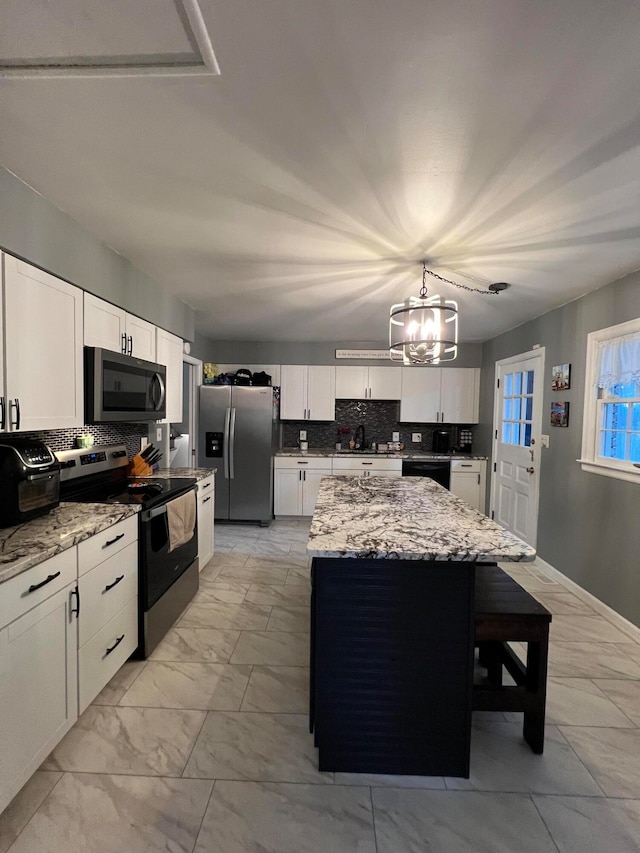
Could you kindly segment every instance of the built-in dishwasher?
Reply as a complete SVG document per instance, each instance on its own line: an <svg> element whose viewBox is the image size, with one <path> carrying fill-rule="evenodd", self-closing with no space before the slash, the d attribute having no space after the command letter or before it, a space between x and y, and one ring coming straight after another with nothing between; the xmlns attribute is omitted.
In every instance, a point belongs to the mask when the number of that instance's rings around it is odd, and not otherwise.
<svg viewBox="0 0 640 853"><path fill-rule="evenodd" d="M402 476L411 476L430 477L438 483L448 489L450 488L450 461L448 458L440 460L403 460L402 467Z"/></svg>

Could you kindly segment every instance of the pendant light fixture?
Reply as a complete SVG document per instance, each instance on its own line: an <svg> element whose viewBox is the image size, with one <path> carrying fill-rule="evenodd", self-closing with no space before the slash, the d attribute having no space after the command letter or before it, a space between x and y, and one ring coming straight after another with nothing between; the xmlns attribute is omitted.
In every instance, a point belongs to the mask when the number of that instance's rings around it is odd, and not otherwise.
<svg viewBox="0 0 640 853"><path fill-rule="evenodd" d="M510 286L506 283L491 284L488 290L482 290L455 283L427 269L424 261L422 285L418 297L409 297L405 302L392 305L390 310L389 325L389 351L390 359L408 365L434 365L453 360L457 357L458 343L458 306L455 301L445 299L437 295L428 297L425 276L430 275L446 283L462 289L487 295L495 295Z"/></svg>

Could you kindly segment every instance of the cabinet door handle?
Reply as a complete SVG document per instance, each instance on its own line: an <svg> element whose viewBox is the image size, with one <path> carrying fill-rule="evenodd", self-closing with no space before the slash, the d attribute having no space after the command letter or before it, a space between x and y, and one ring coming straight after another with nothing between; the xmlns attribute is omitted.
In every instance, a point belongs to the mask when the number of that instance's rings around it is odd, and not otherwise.
<svg viewBox="0 0 640 853"><path fill-rule="evenodd" d="M79 588L76 586L71 592L71 596L76 596L77 606L76 608L71 607L70 614L71 616L76 615L77 618L79 618L80 610L80 601Z"/></svg>
<svg viewBox="0 0 640 853"><path fill-rule="evenodd" d="M129 336L129 344L128 355L132 356L133 354L133 335Z"/></svg>
<svg viewBox="0 0 640 853"><path fill-rule="evenodd" d="M10 404L10 408L15 408L16 414L16 418L15 422L10 422L10 426L16 427L14 428L18 430L20 429L20 422L21 418L19 398L16 397Z"/></svg>
<svg viewBox="0 0 640 853"><path fill-rule="evenodd" d="M306 481L306 470L302 471L303 476L303 480Z"/></svg>
<svg viewBox="0 0 640 853"><path fill-rule="evenodd" d="M105 657L107 656L114 651L123 640L125 638L125 634L122 635L116 639L115 643L111 647L107 648L105 653Z"/></svg>
<svg viewBox="0 0 640 853"><path fill-rule="evenodd" d="M211 496L209 496L202 500L203 505L205 503L206 503L211 500Z"/></svg>
<svg viewBox="0 0 640 853"><path fill-rule="evenodd" d="M122 354L127 354L127 338L126 333L122 332L121 337L121 350Z"/></svg>
<svg viewBox="0 0 640 853"><path fill-rule="evenodd" d="M5 398L3 395L0 399L0 431L4 431L6 423L6 411Z"/></svg>
<svg viewBox="0 0 640 853"><path fill-rule="evenodd" d="M113 583L106 585L103 591L103 594L107 592L116 586L123 580L125 576L121 575L122 576L117 577Z"/></svg>
<svg viewBox="0 0 640 853"><path fill-rule="evenodd" d="M112 539L107 541L103 544L102 549L106 548L114 544L118 541L124 538L125 534L121 533Z"/></svg>
<svg viewBox="0 0 640 853"><path fill-rule="evenodd" d="M60 576L61 572L59 571L54 574L48 575L46 579L41 582L37 584L33 584L28 588L27 593L31 593L43 587L51 582L55 579Z"/></svg>
<svg viewBox="0 0 640 853"><path fill-rule="evenodd" d="M478 472L477 478L477 482L479 486L481 482L481 476Z"/></svg>

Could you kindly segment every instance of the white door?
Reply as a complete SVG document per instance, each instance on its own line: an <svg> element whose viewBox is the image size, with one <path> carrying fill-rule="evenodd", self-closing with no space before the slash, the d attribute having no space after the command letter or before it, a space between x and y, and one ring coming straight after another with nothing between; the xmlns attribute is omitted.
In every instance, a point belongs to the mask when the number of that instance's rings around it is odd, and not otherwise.
<svg viewBox="0 0 640 853"><path fill-rule="evenodd" d="M73 585L63 589L0 631L0 707L2 711L2 723L0 730L0 809L1 812L77 719L77 623L70 615L70 593Z"/></svg>
<svg viewBox="0 0 640 853"><path fill-rule="evenodd" d="M440 398L442 369L435 367L402 367L402 385L400 409L400 421L407 422L418 422L435 423L440 421Z"/></svg>
<svg viewBox="0 0 640 853"><path fill-rule="evenodd" d="M156 327L152 324L133 315L127 313L126 318L126 332L128 340L128 346L127 351L129 355L152 362L156 363Z"/></svg>
<svg viewBox="0 0 640 853"><path fill-rule="evenodd" d="M398 367L379 367L373 366L368 368L368 397L373 400L399 400L401 397L401 391L402 369Z"/></svg>
<svg viewBox="0 0 640 853"><path fill-rule="evenodd" d="M284 420L307 420L307 367L303 365L283 365L281 372L281 387L280 418Z"/></svg>
<svg viewBox="0 0 640 853"><path fill-rule="evenodd" d="M324 471L305 470L301 472L303 478L302 487L302 516L312 516L314 512L321 480L328 474Z"/></svg>
<svg viewBox="0 0 640 853"><path fill-rule="evenodd" d="M82 346L83 340L83 294L80 289L9 255L5 255L5 337L6 393L9 412L7 418L13 430L43 430L80 427L84 423Z"/></svg>
<svg viewBox="0 0 640 853"><path fill-rule="evenodd" d="M363 399L367 396L368 384L368 368L359 366L337 366L335 369L335 378L336 382L335 391L335 395L336 399Z"/></svg>
<svg viewBox="0 0 640 853"><path fill-rule="evenodd" d="M297 469L276 469L274 477L274 515L297 516L301 515L301 496L302 472Z"/></svg>
<svg viewBox="0 0 640 853"><path fill-rule="evenodd" d="M119 352L125 352L126 337L125 332L125 311L85 291L84 298L84 345L98 347Z"/></svg>
<svg viewBox="0 0 640 853"><path fill-rule="evenodd" d="M308 366L307 404L308 412L307 419L317 421L321 420L330 421L335 421L335 368L331 366Z"/></svg>
<svg viewBox="0 0 640 853"><path fill-rule="evenodd" d="M444 368L442 372L441 382L440 423L457 423L466 424L477 423L479 419L479 390L480 368Z"/></svg>
<svg viewBox="0 0 640 853"><path fill-rule="evenodd" d="M492 517L531 546L535 547L537 538L542 411L544 366L544 349L538 349L529 353L496 362L496 391L494 415L493 470L491 497Z"/></svg>
<svg viewBox="0 0 640 853"><path fill-rule="evenodd" d="M166 378L166 417L165 422L174 423L182 423L183 419L183 343L182 339L162 329L157 328L156 359L158 364L165 365L167 369Z"/></svg>

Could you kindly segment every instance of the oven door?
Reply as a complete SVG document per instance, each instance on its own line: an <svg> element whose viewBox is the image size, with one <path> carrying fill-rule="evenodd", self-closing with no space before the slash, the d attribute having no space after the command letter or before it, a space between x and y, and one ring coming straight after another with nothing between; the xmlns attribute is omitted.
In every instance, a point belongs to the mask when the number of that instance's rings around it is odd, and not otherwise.
<svg viewBox="0 0 640 853"><path fill-rule="evenodd" d="M166 366L99 348L85 347L85 404L87 423L109 422L162 420L166 415Z"/></svg>
<svg viewBox="0 0 640 853"><path fill-rule="evenodd" d="M198 551L197 520L194 530L194 534L189 541L170 551L169 530L166 504L140 513L139 544L140 568L140 593L142 609L148 611L196 559Z"/></svg>

